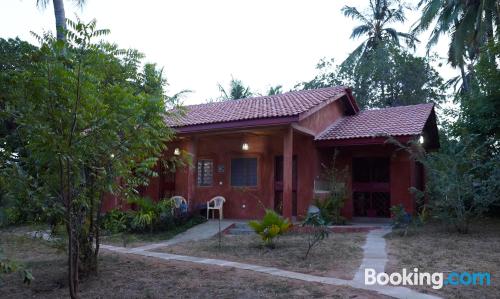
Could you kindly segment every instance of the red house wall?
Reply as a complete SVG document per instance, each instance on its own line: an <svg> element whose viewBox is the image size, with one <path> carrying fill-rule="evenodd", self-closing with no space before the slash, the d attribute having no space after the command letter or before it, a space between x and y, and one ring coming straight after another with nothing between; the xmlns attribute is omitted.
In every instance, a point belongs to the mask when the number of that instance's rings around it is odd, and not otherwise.
<svg viewBox="0 0 500 299"><path fill-rule="evenodd" d="M416 184L416 178L417 173L414 161L411 160L409 154L405 151L395 151L395 147L391 145L368 145L364 146L354 146L338 147L339 154L337 158L336 165L337 169L347 169L348 174L347 177L348 197L342 211L342 215L350 220L353 216L352 179L352 158L357 157L390 157L390 180L389 184L391 200L390 205L402 204L407 212L414 213L415 209L415 205L413 197L409 189ZM319 153L320 158L318 162L330 166L335 149L333 148L321 148Z"/></svg>
<svg viewBox="0 0 500 299"><path fill-rule="evenodd" d="M342 101L339 99L328 104L324 107L312 114L299 121L299 125L304 127L312 131L317 134L325 130L329 126L342 117L345 113L345 107Z"/></svg>

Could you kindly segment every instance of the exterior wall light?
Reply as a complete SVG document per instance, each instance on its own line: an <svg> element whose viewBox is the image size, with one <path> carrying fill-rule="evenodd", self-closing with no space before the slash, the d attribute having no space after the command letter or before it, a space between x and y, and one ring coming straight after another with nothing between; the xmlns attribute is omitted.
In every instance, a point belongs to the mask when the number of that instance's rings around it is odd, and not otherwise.
<svg viewBox="0 0 500 299"><path fill-rule="evenodd" d="M180 149L179 148L175 148L174 151L174 155L179 156L180 154Z"/></svg>
<svg viewBox="0 0 500 299"><path fill-rule="evenodd" d="M248 143L243 143L242 146L242 150L246 151L249 150L249 146Z"/></svg>
<svg viewBox="0 0 500 299"><path fill-rule="evenodd" d="M420 144L424 144L425 140L423 135L422 134L419 138L419 142Z"/></svg>

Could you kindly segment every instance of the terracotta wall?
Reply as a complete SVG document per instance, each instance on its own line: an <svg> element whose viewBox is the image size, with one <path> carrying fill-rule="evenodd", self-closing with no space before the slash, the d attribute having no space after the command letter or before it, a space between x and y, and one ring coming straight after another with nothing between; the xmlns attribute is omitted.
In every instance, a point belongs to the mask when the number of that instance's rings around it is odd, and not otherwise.
<svg viewBox="0 0 500 299"><path fill-rule="evenodd" d="M347 168L348 172L347 179L348 191L348 198L342 211L342 213L346 218L351 219L353 215L352 184L352 157L390 157L390 182L389 182L391 197L391 201L390 206L402 203L408 212L413 213L415 205L412 194L410 193L409 188L415 185L416 168L412 166L414 163L410 158L408 153L404 151L396 151L392 145L366 145L364 146L338 147L339 153L337 160L337 167L341 169ZM331 160L333 156L334 148L320 148L319 153L319 158L318 163L328 164Z"/></svg>
<svg viewBox="0 0 500 299"><path fill-rule="evenodd" d="M274 157L282 153L283 141L282 136L278 135L268 136L258 136L251 134L224 134L216 135L191 137L182 144L186 150L189 143L195 143L195 154L193 158L193 168L194 168L198 159L212 159L214 169L212 186L196 186L196 170L191 168L193 174L192 181L188 180L190 169L185 168L179 170L176 176L176 192L188 198L192 209L197 209L199 205L203 205L211 198L218 195L224 196L227 201L224 206L224 216L230 218L237 218L248 219L262 216L264 212L264 207L273 208L274 202ZM258 170L257 187L232 187L230 182L231 172L231 158L254 157L258 159L257 172ZM242 151L242 143L249 143L249 151ZM187 194L190 186L194 187L193 193Z"/></svg>
<svg viewBox="0 0 500 299"><path fill-rule="evenodd" d="M345 114L345 107L341 99L339 99L328 104L321 109L299 121L299 125L304 127L312 131L316 134L320 133L339 119Z"/></svg>

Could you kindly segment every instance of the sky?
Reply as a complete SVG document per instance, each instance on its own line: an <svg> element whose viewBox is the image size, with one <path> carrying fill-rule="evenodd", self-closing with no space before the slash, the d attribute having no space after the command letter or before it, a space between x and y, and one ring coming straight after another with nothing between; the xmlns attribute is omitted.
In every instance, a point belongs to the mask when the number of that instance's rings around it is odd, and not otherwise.
<svg viewBox="0 0 500 299"><path fill-rule="evenodd" d="M87 0L83 8L76 7L72 1L65 0L66 17L75 19L76 14L85 21L97 18L97 27L110 29L111 33L105 40L116 43L122 48L134 48L145 54L145 62L153 62L164 69L169 85L166 92L171 95L185 89L193 90L184 99L185 104L202 103L219 96L218 84L228 86L231 77L242 80L253 92L265 94L270 86L283 85L283 90L290 90L298 83L312 79L317 72L315 66L321 58L333 58L340 64L363 40L350 40L350 34L357 22L343 16L340 9L345 5L354 6L360 9L367 8L367 0L335 0L175 0ZM0 38L18 37L36 43L30 32L55 31L55 22L51 2L45 9L37 8L35 0L0 0ZM457 71L447 66L443 57L443 66L434 65L446 80L456 75ZM402 31L408 31L410 26L418 19L419 11L409 11L407 15L408 21L403 26L395 26ZM433 49L443 56L447 53L445 38ZM427 35L418 37L423 41L417 48L416 55L424 55Z"/></svg>

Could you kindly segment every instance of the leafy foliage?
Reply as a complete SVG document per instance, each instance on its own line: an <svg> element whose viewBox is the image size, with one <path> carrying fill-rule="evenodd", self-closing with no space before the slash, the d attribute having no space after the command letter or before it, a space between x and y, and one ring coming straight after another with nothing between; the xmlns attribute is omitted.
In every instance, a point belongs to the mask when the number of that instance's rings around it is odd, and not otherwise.
<svg viewBox="0 0 500 299"><path fill-rule="evenodd" d="M249 226L259 235L260 235L266 247L275 248L274 239L287 232L291 225L287 219L285 219L274 211L269 209L267 209L262 221L250 221Z"/></svg>
<svg viewBox="0 0 500 299"><path fill-rule="evenodd" d="M339 85L352 87L352 92L361 108L376 108L434 102L439 103L445 101L445 88L444 83L438 72L429 65L432 58L416 57L407 51L393 46L388 46L375 49L357 65L347 61L340 65L336 65L333 60L322 60L317 64L318 74L315 78L308 82L304 82L296 86L297 88L310 89Z"/></svg>
<svg viewBox="0 0 500 299"><path fill-rule="evenodd" d="M349 6L345 6L341 9L345 16L361 22L361 25L354 28L351 35L351 40L362 36L366 36L366 40L350 54L346 61L347 64L356 66L368 59L370 55L378 50L392 45L393 46L400 47L400 39L403 39L409 46L414 47L417 40L411 33L406 33L398 31L394 28L386 26L395 23L402 23L406 20L405 13L405 9L398 1L386 0L369 0L369 13L365 14L361 13L357 8Z"/></svg>
<svg viewBox="0 0 500 299"><path fill-rule="evenodd" d="M224 88L220 83L218 86L219 90L221 94L219 100L223 101L228 100L234 100L246 98L253 96L253 93L248 86L245 86L242 81L234 78L232 78L230 82L229 89L229 90L224 89Z"/></svg>
<svg viewBox="0 0 500 299"><path fill-rule="evenodd" d="M0 249L0 286L2 282L2 278L1 275L3 274L7 274L15 272L19 272L21 274L23 281L24 284L30 285L34 278L30 270L27 269L22 265L14 261L8 259L4 257L2 252Z"/></svg>
<svg viewBox="0 0 500 299"><path fill-rule="evenodd" d="M425 193L415 189L411 189L418 197L429 196L429 201L428 207L432 216L450 225L460 233L467 233L471 221L482 216L492 208L494 204L498 204L499 200L497 195L500 190L500 159L498 155L489 156L487 144L466 136L461 136L459 140L442 139L442 149L438 152L426 153L419 144L412 143L408 146L398 144L406 150L418 161L424 165L427 179ZM390 141L397 144L395 141Z"/></svg>
<svg viewBox="0 0 500 299"><path fill-rule="evenodd" d="M347 187L346 183L348 174L347 169L337 169L337 163L338 151L335 151L330 165L323 165L324 171L322 177L327 184L327 193L326 197L315 199L315 206L319 208L321 219L328 224L345 224L345 218L341 214L341 210L343 207L347 198Z"/></svg>
<svg viewBox="0 0 500 299"><path fill-rule="evenodd" d="M163 88L165 83L162 72L153 65L147 64L141 68L142 54L134 50L123 50L112 44L93 41L106 35L109 31L97 29L95 20L87 23L69 21L65 40L57 40L49 35L40 36L33 34L41 43L40 48L31 48L18 42L10 43L22 48L26 56L14 55L13 62L2 60L1 91L2 103L1 124L11 124L0 138L0 144L4 144L1 157L2 185L14 186L15 180L22 182L26 189L24 193L13 188L7 189L6 198L22 197L25 201L37 201L36 212L43 219L53 218L53 222L66 224L68 235L70 294L74 295L78 287L79 268L85 271L96 271L102 203L106 193L112 193L127 197L135 193L135 187L148 183L148 177L158 175L152 169L157 163L167 141L173 137L173 131L166 126L164 118L173 112L165 112L176 105L170 97L165 96ZM11 176L6 178L2 174L6 172Z"/></svg>
<svg viewBox="0 0 500 299"><path fill-rule="evenodd" d="M275 95L282 94L283 93L282 89L282 85L279 85L275 86L271 86L268 91L267 94L267 95L272 96L270 95Z"/></svg>

